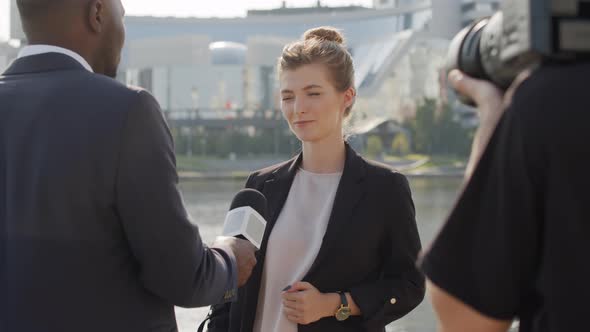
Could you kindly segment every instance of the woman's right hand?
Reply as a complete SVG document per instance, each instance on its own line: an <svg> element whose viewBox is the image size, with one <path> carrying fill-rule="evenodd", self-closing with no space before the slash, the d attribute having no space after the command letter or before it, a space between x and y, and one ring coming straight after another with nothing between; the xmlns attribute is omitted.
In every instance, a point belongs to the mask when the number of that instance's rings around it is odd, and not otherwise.
<svg viewBox="0 0 590 332"><path fill-rule="evenodd" d="M283 310L288 319L292 322L302 325L306 325L317 321L325 317L333 316L338 306L340 299L339 294L327 294L321 293L318 289L308 282L295 282L289 289L284 292L282 296L283 300Z"/></svg>

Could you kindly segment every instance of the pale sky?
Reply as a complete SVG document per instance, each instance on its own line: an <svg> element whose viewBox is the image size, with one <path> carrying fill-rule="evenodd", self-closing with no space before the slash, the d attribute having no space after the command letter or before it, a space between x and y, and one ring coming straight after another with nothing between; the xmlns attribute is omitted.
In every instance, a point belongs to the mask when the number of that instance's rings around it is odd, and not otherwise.
<svg viewBox="0 0 590 332"><path fill-rule="evenodd" d="M282 4L282 0L123 0L123 3L126 8L128 15L180 16L213 17L230 17L245 16L248 9L267 9L280 7ZM322 5L329 6L364 5L362 6L372 7L373 0L321 0ZM318 0L287 0L286 2L288 7L299 7L315 5Z"/></svg>
<svg viewBox="0 0 590 332"><path fill-rule="evenodd" d="M232 17L245 16L248 9L267 9L280 7L282 4L282 0L122 0L128 15L178 16L215 17ZM8 35L9 19L9 0L0 0L0 41L4 40ZM327 6L335 6L360 5L368 7L372 6L373 0L321 0L322 5ZM318 0L287 0L286 2L288 7L299 7L315 5Z"/></svg>

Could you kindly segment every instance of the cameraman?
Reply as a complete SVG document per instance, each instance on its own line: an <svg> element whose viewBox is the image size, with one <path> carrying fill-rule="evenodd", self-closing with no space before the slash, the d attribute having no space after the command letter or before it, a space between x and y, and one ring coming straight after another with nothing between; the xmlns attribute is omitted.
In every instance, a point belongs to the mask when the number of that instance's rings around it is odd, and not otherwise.
<svg viewBox="0 0 590 332"><path fill-rule="evenodd" d="M481 124L476 134L463 192L442 230L422 259L421 265L430 282L429 291L443 332L465 331L470 332L506 331L514 318L520 319L520 331L542 332L589 331L590 307L586 302L590 295L590 267L588 255L590 251L590 148L590 90L587 82L590 77L590 64L579 63L567 65L545 64L535 71L520 77L505 95L490 83L473 79L457 71L450 72L449 79L456 89L476 102L480 111Z"/></svg>

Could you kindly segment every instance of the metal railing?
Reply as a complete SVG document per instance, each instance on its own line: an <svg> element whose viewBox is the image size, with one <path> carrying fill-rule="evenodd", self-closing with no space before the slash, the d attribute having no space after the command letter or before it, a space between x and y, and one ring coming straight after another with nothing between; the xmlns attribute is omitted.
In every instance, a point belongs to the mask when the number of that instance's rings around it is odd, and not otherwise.
<svg viewBox="0 0 590 332"><path fill-rule="evenodd" d="M234 109L208 108L197 108L195 109L182 109L164 110L165 117L169 120L195 120L199 119L204 120L225 120L248 119L276 120L282 118L281 111L276 109L264 110Z"/></svg>

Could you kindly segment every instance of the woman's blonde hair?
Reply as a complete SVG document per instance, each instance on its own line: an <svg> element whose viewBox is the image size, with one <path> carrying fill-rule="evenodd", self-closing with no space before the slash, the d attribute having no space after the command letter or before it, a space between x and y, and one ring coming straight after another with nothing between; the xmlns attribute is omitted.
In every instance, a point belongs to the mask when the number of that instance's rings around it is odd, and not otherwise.
<svg viewBox="0 0 590 332"><path fill-rule="evenodd" d="M285 46L279 61L278 67L279 75L288 70L295 70L302 66L312 64L321 64L326 66L333 84L338 91L343 92L354 86L354 69L352 57L346 48L344 37L338 30L332 27L319 27L305 31L302 40L294 42ZM345 118L349 115L353 105L352 105L345 110Z"/></svg>

